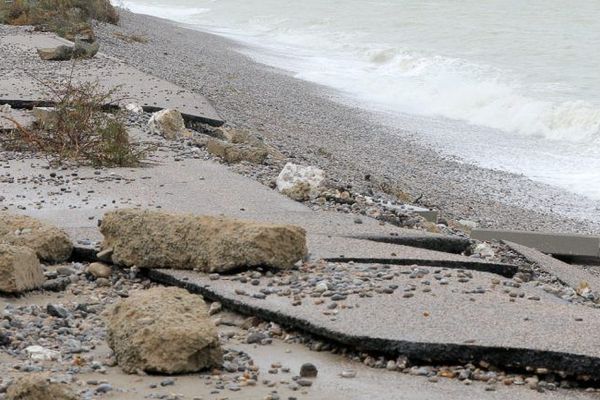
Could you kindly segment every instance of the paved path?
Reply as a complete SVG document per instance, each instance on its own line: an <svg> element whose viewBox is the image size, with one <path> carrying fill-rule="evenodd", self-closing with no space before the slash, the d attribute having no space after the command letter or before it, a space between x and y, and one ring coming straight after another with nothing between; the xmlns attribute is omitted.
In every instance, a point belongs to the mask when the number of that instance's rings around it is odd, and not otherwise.
<svg viewBox="0 0 600 400"><path fill-rule="evenodd" d="M271 294L264 299L252 297L264 288L279 289L284 293L286 285L273 284L269 278L261 278L259 286L241 282L234 275L211 281L206 275L189 271L153 270L148 272L153 279L164 283L182 286L239 311L298 328L351 346L370 351L405 354L411 359L436 363L477 360L485 360L494 365L506 367L538 367L575 374L584 373L600 378L600 346L596 336L589 333L600 331L598 311L590 307L570 304L532 285L524 285L518 289L496 283L497 275L473 271L470 279L461 278L458 271L427 267L418 267L428 274L416 279L404 273L411 268L402 266L390 266L381 273L394 275L392 279L375 282L383 286L399 285L392 294L378 293L369 298L350 293L345 300L338 301L334 312L328 308L332 298L324 298L324 304L317 304L308 291L300 306L293 306L293 299L286 295ZM349 264L338 267L337 273L360 277L373 265ZM317 272L303 271L296 282L327 279ZM444 285L435 275L446 276ZM281 282L286 274L278 277Z"/></svg>
<svg viewBox="0 0 600 400"><path fill-rule="evenodd" d="M505 241L508 246L544 271L558 278L562 283L567 285L576 290L585 286L581 286L587 284L592 292L600 293L600 277L591 273L578 265L571 265L561 261L548 255L544 254L539 251L513 242Z"/></svg>
<svg viewBox="0 0 600 400"><path fill-rule="evenodd" d="M165 108L176 108L189 119L207 123L218 126L224 122L207 99L200 95L161 79L144 73L116 59L99 53L96 57L90 60L80 60L74 64L70 61L61 62L41 61L37 55L36 48L54 47L71 43L52 34L36 32L32 33L17 33L0 37L0 104L9 100L14 104L19 100L31 101L42 100L49 100L48 89L44 87L44 83L50 82L58 76L68 79L72 69L74 82L98 82L106 91L119 87L114 97L122 103L136 102L149 111Z"/></svg>

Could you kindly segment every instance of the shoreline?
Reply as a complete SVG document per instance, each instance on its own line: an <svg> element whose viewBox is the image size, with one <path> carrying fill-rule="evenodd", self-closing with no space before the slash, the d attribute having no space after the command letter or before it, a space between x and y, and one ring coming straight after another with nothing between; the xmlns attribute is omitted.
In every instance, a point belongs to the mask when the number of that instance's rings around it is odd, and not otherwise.
<svg viewBox="0 0 600 400"><path fill-rule="evenodd" d="M390 388L411 398L443 398L454 399L507 398L540 399L544 396L588 398L599 391L594 366L600 364L600 354L588 332L595 331L599 280L579 266L565 264L529 249L456 237L463 231L435 235L422 231L446 226L415 221L411 230L370 214L364 196L349 204L350 193L372 190L377 198L384 192L377 163L366 171L374 176L366 180L363 162L390 162L373 156L391 143L374 115L325 101L320 87L304 86L258 64L239 64L218 41L203 53L190 55L179 36L198 41L198 36L156 25L166 31L163 48L156 37L147 44L133 44L129 50L148 54L144 65L172 70L171 79L189 80L187 87L204 84L198 77L204 67L213 69L211 94L236 123L253 129L249 138L195 124L175 138L148 125L154 114L130 110L125 123L129 137L151 149L142 165L118 167L81 164L54 165L40 153L3 148L0 159L1 219L0 239L8 249L24 251L43 262L27 264L10 255L1 259L6 276L17 276L26 270L40 277L29 286L11 286L0 295L7 321L0 333L3 378L0 382L0 399L13 397L3 393L40 372L69 386L79 397L196 399L221 397L278 399L299 397L338 399L389 398ZM174 86L102 53L78 65L80 74L72 73L75 85L90 77L103 84L126 76L121 92L145 104L201 109L207 103L181 86ZM73 64L41 61L35 50L42 45L59 45L63 42L51 34L0 25L0 52L6 60L4 85L32 94L30 76L49 76L58 81ZM136 347L135 340L114 344L113 304L146 310L146 300L162 307L142 321L140 313L130 321L144 323L143 339L170 337L163 376L144 365L132 369L120 349ZM341 178L315 200L299 202L273 189L271 184L286 162L299 160L307 164L327 165L329 176ZM224 352L223 360L213 360L212 369L200 366L183 370L173 369L194 329L205 330L215 324L211 338ZM261 163L223 164L231 159L212 150L208 142L267 151ZM378 148L357 148L358 128L375 130L364 141L381 140ZM199 314L173 313L173 298L181 301L185 295ZM415 168L436 174L437 158L416 159ZM406 149L417 157L428 149L404 136ZM271 124L262 128L267 145L255 136L257 120ZM189 292L174 296L159 286L181 286ZM342 196L335 186L357 183ZM345 143L335 128L349 127ZM36 361L31 354L49 354L45 363ZM143 359L155 357L155 345L146 350ZM319 375L301 373L307 362ZM268 92L261 92L274 81L284 83ZM154 315L172 315L176 317L154 319ZM333 128L323 134L316 126ZM27 75L13 65L26 66ZM128 372L140 373L133 382Z"/></svg>
<svg viewBox="0 0 600 400"><path fill-rule="evenodd" d="M421 204L440 209L445 218L466 219L478 222L481 227L562 232L592 233L600 230L599 202L507 172L491 170L460 162L436 152L415 133L389 126L383 115L341 104L333 99L336 95L327 88L292 77L289 73L254 61L238 51L243 45L222 37L190 28L169 20L121 11L122 23L117 27L101 24L97 29L103 52L122 59L142 70L204 95L210 100L229 125L254 130L285 154L294 158L299 162L318 166L355 191L366 193L378 190L365 176L375 176L395 184L414 199L421 197ZM144 35L150 39L148 44L122 42L112 35L117 31ZM559 214L566 211L570 213L571 217ZM582 215L591 216L583 221Z"/></svg>

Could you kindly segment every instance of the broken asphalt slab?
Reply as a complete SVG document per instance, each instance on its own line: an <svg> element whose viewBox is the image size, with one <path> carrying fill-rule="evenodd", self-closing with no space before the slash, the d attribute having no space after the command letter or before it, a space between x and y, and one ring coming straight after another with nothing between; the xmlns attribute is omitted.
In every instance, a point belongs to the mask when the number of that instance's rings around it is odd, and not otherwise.
<svg viewBox="0 0 600 400"><path fill-rule="evenodd" d="M470 246L471 242L468 238L460 237L447 237L433 234L420 237L401 235L395 234L393 232L387 235L370 235L366 234L353 236L353 238L393 244L403 245L428 249L452 253L462 253Z"/></svg>
<svg viewBox="0 0 600 400"><path fill-rule="evenodd" d="M600 277L594 275L577 265L571 265L556 259L537 250L508 241L504 241L508 246L544 271L556 277L558 280L576 290L581 288L586 285L589 287L592 292L600 293Z"/></svg>
<svg viewBox="0 0 600 400"><path fill-rule="evenodd" d="M186 121L195 121L217 126L221 126L224 122L210 103L205 97L161 79L144 73L116 59L99 53L94 59L81 60L74 64L70 61L62 62L50 62L40 60L36 48L53 47L72 43L49 33L31 32L21 32L0 37L0 59L4 60L0 68L0 104L8 103L15 107L30 107L37 101L47 101L48 84L58 76L69 77L72 73L72 79L76 82L96 82L97 77L102 77L97 81L101 88L108 91L117 88L116 99L122 105L129 103L137 103L148 112L154 112L166 108L174 108L181 112ZM28 65L27 71L14 67L15 65Z"/></svg>
<svg viewBox="0 0 600 400"><path fill-rule="evenodd" d="M253 180L234 173L224 166L213 162L196 159L173 162L170 156L162 157L162 152L152 166L136 169L118 168L98 173L92 168L82 167L75 170L64 170L51 177L48 170L35 167L35 162L29 159L8 161L0 166L0 191L5 198L2 203L9 212L23 213L52 223L66 230L76 244L103 240L97 226L105 212L116 208L135 207L161 210L165 212L188 213L199 215L219 215L257 221L298 225L306 229L309 237L309 250L314 258L336 258L340 256L368 259L401 259L405 250L411 252L411 263L415 262L415 252L421 250L422 260L446 259L479 262L473 259L445 253L429 253L422 249L411 249L387 243L347 238L360 235L402 237L410 241L428 238L443 241L447 237L417 230L403 229L368 218L357 224L353 215L313 210Z"/></svg>
<svg viewBox="0 0 600 400"><path fill-rule="evenodd" d="M336 302L335 313L328 308L332 298L323 298L324 303L317 305L314 298L307 294L300 306L294 306L291 297L271 294L264 299L253 298L263 288L282 289L274 280L263 277L258 285L236 281L234 276L225 276L213 281L207 275L190 271L160 270L147 270L148 277L160 283L180 286L242 313L253 315L313 334L363 351L406 355L410 360L432 363L470 362L484 360L498 367L515 368L543 368L575 375L580 374L589 375L593 379L600 379L600 348L596 335L589 334L600 330L599 311L590 307L570 304L532 285L524 285L517 289L497 282L498 276L482 272L471 272L472 279L457 279L459 272L430 267L418 267L429 272L424 277L431 282L427 285L422 284L423 278L413 279L400 271L407 271L407 267L388 266L387 273L393 273L393 279L385 281L385 285L399 285L392 294L375 294L371 298L349 293L344 300ZM340 270L360 275L363 264L343 264ZM309 272L303 272L297 275L298 281L327 278ZM430 276L440 272L449 281L445 284ZM286 275L277 275L278 282Z"/></svg>
<svg viewBox="0 0 600 400"><path fill-rule="evenodd" d="M375 263L403 265L424 265L460 269L465 269L495 273L507 277L512 277L518 270L518 266L497 262L493 262L477 258L465 257L465 256L408 246L385 243L369 240L318 235L309 235L308 240L309 253L312 260L324 259L329 261ZM419 239L416 235L411 238L407 236L407 239Z"/></svg>
<svg viewBox="0 0 600 400"><path fill-rule="evenodd" d="M567 256L599 257L600 253L600 237L587 235L533 232L504 230L482 229L473 229L471 233L471 238L484 241L499 240L508 241L539 250L544 253Z"/></svg>

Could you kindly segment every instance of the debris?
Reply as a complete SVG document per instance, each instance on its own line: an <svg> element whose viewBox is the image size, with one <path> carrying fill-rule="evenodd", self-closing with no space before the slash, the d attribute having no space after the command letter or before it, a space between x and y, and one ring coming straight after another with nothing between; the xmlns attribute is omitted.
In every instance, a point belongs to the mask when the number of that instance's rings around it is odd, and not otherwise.
<svg viewBox="0 0 600 400"><path fill-rule="evenodd" d="M135 292L128 298L116 304L108 314L108 343L115 353L118 364L126 373L135 373L140 370L148 372L170 374L192 372L220 366L222 361L222 353L215 325L209 318L207 308L201 297L193 295L182 289L173 288L156 287L148 290Z"/></svg>
<svg viewBox="0 0 600 400"><path fill-rule="evenodd" d="M44 282L45 278L38 259L35 253L32 249L26 247L0 244L0 292L9 293L19 293L40 287Z"/></svg>
<svg viewBox="0 0 600 400"><path fill-rule="evenodd" d="M186 129L184 119L179 111L172 109L164 109L153 114L148 123L151 135L159 135L170 140L174 140L182 138L190 138L192 134L190 130Z"/></svg>
<svg viewBox="0 0 600 400"><path fill-rule="evenodd" d="M29 247L35 251L40 260L53 263L65 261L69 258L73 249L73 246L67 234L63 231L53 226L40 221L28 216L7 214L0 214L0 242L16 245Z"/></svg>
<svg viewBox="0 0 600 400"><path fill-rule="evenodd" d="M115 264L145 268L195 269L206 272L222 272L241 267L267 266L280 269L288 269L307 254L305 231L301 228L291 225L278 225L232 219L220 217L180 215L130 209L122 209L105 214L100 229L105 238L102 247L113 249L112 260Z"/></svg>

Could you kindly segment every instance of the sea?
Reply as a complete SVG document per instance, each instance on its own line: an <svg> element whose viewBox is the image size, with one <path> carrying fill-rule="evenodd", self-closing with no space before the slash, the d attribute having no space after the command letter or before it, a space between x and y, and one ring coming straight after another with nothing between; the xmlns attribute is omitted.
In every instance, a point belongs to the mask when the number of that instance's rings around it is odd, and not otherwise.
<svg viewBox="0 0 600 400"><path fill-rule="evenodd" d="M166 18L200 30L226 37L244 44L242 52L259 62L286 70L297 78L329 87L340 101L384 114L395 124L433 146L441 153L467 163L516 173L596 200L600 199L600 0L526 0L156 0L118 0L118 4L134 12Z"/></svg>

